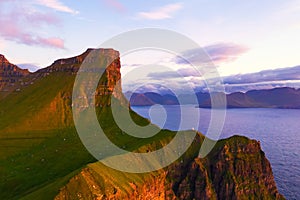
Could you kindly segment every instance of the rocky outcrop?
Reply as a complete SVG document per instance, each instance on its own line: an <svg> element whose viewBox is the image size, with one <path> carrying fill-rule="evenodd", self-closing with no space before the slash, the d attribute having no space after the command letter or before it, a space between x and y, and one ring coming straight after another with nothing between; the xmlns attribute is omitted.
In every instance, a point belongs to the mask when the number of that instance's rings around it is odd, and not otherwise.
<svg viewBox="0 0 300 200"><path fill-rule="evenodd" d="M99 63L99 64L104 66L99 66L101 67L107 67L106 64L108 65L109 61L113 62L112 58L119 58L119 52L113 49L95 49L89 48L83 53L77 56L76 56L69 58L59 59L55 61L48 67L41 69L36 72L36 74L48 73L57 72L68 72L74 74L79 70L80 66L84 63L92 63L99 62L99 59L104 59L108 63Z"/></svg>
<svg viewBox="0 0 300 200"><path fill-rule="evenodd" d="M28 76L30 73L28 70L22 69L15 65L10 63L4 56L0 54L0 100L2 95L3 96L6 95L17 88L15 87L22 82L24 77Z"/></svg>
<svg viewBox="0 0 300 200"><path fill-rule="evenodd" d="M182 164L174 168L170 176L174 182L172 187L175 191L176 196L182 199L265 199L285 199L278 192L270 164L260 146L260 143L254 140L250 140L244 137L234 136L234 137L218 142L212 153L205 159L195 158L193 161L186 165ZM179 166L180 170L176 170Z"/></svg>
<svg viewBox="0 0 300 200"><path fill-rule="evenodd" d="M129 174L115 171L99 163L93 164L82 170L80 174L71 179L69 183L61 189L60 193L57 195L56 200L75 199L165 199L173 200L174 199L244 199L285 199L277 190L270 164L261 149L260 143L254 140L250 140L244 137L235 136L228 139L219 141L214 149L209 156L203 159L196 157L190 158L191 152L195 150L195 146L189 150L189 153L170 166L162 170L156 172L145 174ZM194 141L199 142L199 137Z"/></svg>
<svg viewBox="0 0 300 200"><path fill-rule="evenodd" d="M10 63L4 56L0 54L0 72L1 78L5 77L9 78L10 77L21 77L25 76L29 74L29 71L26 69L21 69L15 65Z"/></svg>
<svg viewBox="0 0 300 200"><path fill-rule="evenodd" d="M86 65L92 63L88 70L93 71L98 72L102 69L104 70L103 75L99 81L99 85L95 94L96 96L109 95L115 91L114 95L118 96L118 94L122 94L121 87L121 77L120 68L121 68L119 52L112 49L87 49L83 54L70 58L64 59L60 59L56 61L50 66L41 70L37 71L34 75L38 77L47 76L53 73L58 72L62 72L66 75L76 75L82 64Z"/></svg>

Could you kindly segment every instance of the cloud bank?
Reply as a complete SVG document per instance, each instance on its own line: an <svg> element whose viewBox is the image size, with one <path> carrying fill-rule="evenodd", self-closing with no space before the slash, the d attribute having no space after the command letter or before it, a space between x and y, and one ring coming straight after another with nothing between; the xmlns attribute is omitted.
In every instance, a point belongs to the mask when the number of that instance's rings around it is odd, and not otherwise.
<svg viewBox="0 0 300 200"><path fill-rule="evenodd" d="M181 56L177 57L174 61L178 64L187 64L191 62L195 64L204 64L212 62L215 63L233 62L234 61L240 56L248 51L248 48L242 45L240 45L233 43L217 43L219 44L215 44L207 46L203 48L192 49L184 52L182 52Z"/></svg>
<svg viewBox="0 0 300 200"><path fill-rule="evenodd" d="M287 68L283 68L272 70L265 70L260 72L247 74L239 74L234 76L230 76L224 77L224 83L227 84L247 84L259 82L285 81L300 80L300 65L298 66Z"/></svg>
<svg viewBox="0 0 300 200"><path fill-rule="evenodd" d="M201 77L201 73L195 69L190 67L191 68L182 68L175 71L156 72L152 72L148 74L148 77L154 80L169 79L175 78L190 77Z"/></svg>
<svg viewBox="0 0 300 200"><path fill-rule="evenodd" d="M222 78L223 80L223 85L227 93L238 92L245 92L250 90L261 89L269 89L279 87L285 87L300 88L300 66L296 66L294 67L277 69L271 70L267 70L255 73L227 76ZM160 73L153 72L148 74L149 79L146 85L145 85L138 90L140 93L145 92L158 92L162 94L166 93L166 89L161 86L172 85L173 88L168 88L179 93L184 94L192 87L197 92L206 92L207 90L205 82L202 77L197 74L194 69L188 68L183 68L175 71L168 71ZM126 83L123 83L125 91L130 91L131 85ZM144 80L139 84L142 84L146 81ZM158 84L161 87L157 87Z"/></svg>

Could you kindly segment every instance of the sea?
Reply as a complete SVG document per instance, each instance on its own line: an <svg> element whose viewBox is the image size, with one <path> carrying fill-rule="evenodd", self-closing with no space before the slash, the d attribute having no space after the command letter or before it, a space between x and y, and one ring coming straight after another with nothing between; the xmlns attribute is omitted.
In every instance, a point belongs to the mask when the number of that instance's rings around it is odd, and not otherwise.
<svg viewBox="0 0 300 200"><path fill-rule="evenodd" d="M176 131L181 130L194 129L199 131L204 134L211 134L210 130L216 130L220 132L213 136L221 139L236 135L241 135L260 141L262 148L271 164L276 183L280 193L284 195L287 199L296 200L300 200L300 109L280 109L258 108L251 108L216 110L198 108L194 105L155 105L153 106L132 106L133 110L140 115L151 120L151 122L163 128Z"/></svg>

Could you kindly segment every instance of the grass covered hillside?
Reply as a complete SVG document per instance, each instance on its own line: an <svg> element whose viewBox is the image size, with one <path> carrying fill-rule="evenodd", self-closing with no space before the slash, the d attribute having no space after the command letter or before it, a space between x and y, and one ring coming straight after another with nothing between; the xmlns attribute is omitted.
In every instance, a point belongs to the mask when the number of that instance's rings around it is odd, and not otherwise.
<svg viewBox="0 0 300 200"><path fill-rule="evenodd" d="M21 87L20 91L11 93L0 100L0 199L125 199L244 199L248 197L252 199L282 199L283 197L278 193L270 165L260 147L258 142L242 137L235 137L225 140L219 141L209 156L201 160L197 156L204 136L193 131L178 132L177 134L194 134L196 137L186 153L171 165L155 172L136 174L121 172L110 168L97 161L84 147L79 137L73 121L72 110L72 91L76 73L84 59L93 50L89 49L88 51L79 56L54 62L50 67L40 70L27 76L28 79L34 79L34 83ZM148 120L139 116L126 106L126 100L121 92L121 88L115 88L118 81L121 77L120 70L121 65L119 59L115 59L105 72L99 82L95 97L95 103L98 122L111 142L125 150L143 153L159 150L171 142L176 133L168 130L161 130L154 136L147 138L139 138L128 135L121 130L114 118L111 107L111 100L115 100L118 108L118 114L121 118L129 112L131 117L135 123L141 126L149 125L155 130L160 130L155 125L151 125ZM101 49L93 51L100 55L99 63L104 66L112 57L119 53L110 49ZM113 152L103 152L101 160L108 160L114 156ZM90 100L85 92L81 91L78 97L86 101ZM152 165L153 160L143 160L142 165ZM90 119L86 118L81 123L88 124ZM82 108L82 113L87 112L88 108ZM115 94L111 92L115 89Z"/></svg>
<svg viewBox="0 0 300 200"><path fill-rule="evenodd" d="M72 119L71 104L72 89L74 82L75 74L63 70L70 65L68 64L59 65L56 63L46 70L36 72L35 76L41 77L34 84L24 87L21 91L13 93L1 100L0 107L1 114L0 127L0 189L0 199L19 198L40 188L45 186L52 185L49 191L53 193L52 197L65 182L63 180L67 181L71 174L87 164L95 161L82 144L78 136ZM124 135L120 138L116 138L115 134L120 131L113 121L108 105L98 109L99 121L103 124L106 131L111 139L115 138L115 143L121 146L127 146L128 149L134 150L138 147L153 141L153 137L142 141L142 140ZM149 124L148 120L144 119L131 111L132 117L140 124ZM105 95L98 101L107 101L112 97L109 95ZM53 71L49 73L52 68L59 68L62 70ZM166 134L159 134L157 138L161 137ZM73 65L78 68L80 63ZM172 134L166 130L168 136ZM47 74L45 77L41 73ZM52 184L56 182L59 184Z"/></svg>

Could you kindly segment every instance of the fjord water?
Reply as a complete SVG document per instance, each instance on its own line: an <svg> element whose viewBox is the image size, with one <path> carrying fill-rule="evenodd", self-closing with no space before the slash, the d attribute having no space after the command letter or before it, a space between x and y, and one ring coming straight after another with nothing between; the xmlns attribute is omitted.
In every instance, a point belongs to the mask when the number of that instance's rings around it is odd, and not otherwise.
<svg viewBox="0 0 300 200"><path fill-rule="evenodd" d="M276 182L279 190L287 199L300 199L300 140L300 110L292 109L274 109L253 108L249 109L228 109L226 112L226 117L223 129L220 138L226 138L235 135L241 135L260 141L263 150L271 163ZM158 125L162 128L176 130L197 129L204 134L207 132L211 116L211 110L198 108L193 105L176 106L142 106L132 107L133 110L142 116L150 119L153 123ZM198 114L200 117L200 121L199 125L192 124ZM179 126L181 118L181 125Z"/></svg>

